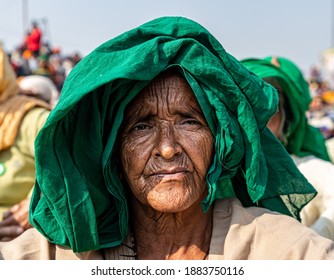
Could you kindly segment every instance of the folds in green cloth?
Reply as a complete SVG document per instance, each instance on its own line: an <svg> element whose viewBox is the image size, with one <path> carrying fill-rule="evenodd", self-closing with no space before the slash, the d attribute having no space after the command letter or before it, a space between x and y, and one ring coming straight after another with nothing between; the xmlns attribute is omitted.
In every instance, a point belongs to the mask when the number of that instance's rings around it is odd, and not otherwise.
<svg viewBox="0 0 334 280"><path fill-rule="evenodd" d="M241 61L248 69L260 77L265 78L273 77L277 79L282 87L287 102L290 109L291 116L289 122L289 130L285 132L287 140L285 145L288 152L301 157L309 155L313 155L326 161L330 161L330 159L326 149L325 140L320 131L320 130L309 125L307 121L306 112L309 108L309 104L311 101L311 97L308 84L298 66L289 59L281 57L275 57L278 63L276 66L272 61L273 57L270 56L262 59L254 58L245 59Z"/></svg>
<svg viewBox="0 0 334 280"><path fill-rule="evenodd" d="M255 204L299 218L299 210L315 195L315 191L298 171L284 148L265 126L277 109L278 97L275 89L247 70L234 57L227 53L218 41L202 26L191 20L179 17L164 17L156 19L123 34L101 45L81 61L71 72L66 81L59 101L36 139L36 154L37 178L31 204L30 221L49 241L61 245L71 247L73 251L78 252L116 246L127 236L129 217L126 195L118 174L117 143L117 134L123 119L124 108L154 77L169 67L177 67L189 82L197 98L215 138L215 157L207 175L208 195L202 204L205 212L216 199L237 196L245 206Z"/></svg>

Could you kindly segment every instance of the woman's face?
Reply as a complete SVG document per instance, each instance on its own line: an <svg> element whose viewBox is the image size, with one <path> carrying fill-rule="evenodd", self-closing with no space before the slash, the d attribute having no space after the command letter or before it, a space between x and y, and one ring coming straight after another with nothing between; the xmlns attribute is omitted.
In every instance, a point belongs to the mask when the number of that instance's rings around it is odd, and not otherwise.
<svg viewBox="0 0 334 280"><path fill-rule="evenodd" d="M205 178L213 157L214 149L214 139L198 103L190 87L184 78L176 74L163 74L151 82L131 103L125 113L125 123L121 138L121 159L123 170L123 174L134 196L140 203L151 207L157 211L173 213L185 210L196 202L201 201L206 195L207 191Z"/></svg>

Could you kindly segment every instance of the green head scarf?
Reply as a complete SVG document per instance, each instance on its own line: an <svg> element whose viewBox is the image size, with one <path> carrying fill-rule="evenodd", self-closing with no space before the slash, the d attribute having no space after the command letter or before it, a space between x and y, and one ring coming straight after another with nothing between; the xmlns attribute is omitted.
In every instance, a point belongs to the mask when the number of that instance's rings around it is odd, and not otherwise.
<svg viewBox="0 0 334 280"><path fill-rule="evenodd" d="M288 152L301 157L309 155L313 155L326 161L330 161L330 159L326 149L325 140L319 129L309 125L305 114L308 109L311 98L308 84L299 68L291 61L285 58L279 57L274 57L270 56L263 59L246 59L241 61L248 69L263 79L268 78L276 78L283 90L290 114L289 121L289 130L284 132L287 143L284 144ZM276 59L276 64L272 63L272 59Z"/></svg>
<svg viewBox="0 0 334 280"><path fill-rule="evenodd" d="M202 26L186 18L174 17L165 17L156 19L123 34L101 45L86 57L72 70L65 83L59 101L36 139L36 182L30 208L30 222L51 242L70 247L76 252L118 246L127 235L129 216L126 195L117 171L118 162L115 156L117 134L122 122L125 107L155 76L170 67L176 67L189 83L200 105L215 138L215 156L207 175L208 195L201 205L206 212L215 199L237 196L244 205L260 205L298 218L299 210L314 196L315 191L298 171L284 148L266 127L267 122L276 111L278 99L275 89L251 73L232 56L228 54L217 40Z"/></svg>

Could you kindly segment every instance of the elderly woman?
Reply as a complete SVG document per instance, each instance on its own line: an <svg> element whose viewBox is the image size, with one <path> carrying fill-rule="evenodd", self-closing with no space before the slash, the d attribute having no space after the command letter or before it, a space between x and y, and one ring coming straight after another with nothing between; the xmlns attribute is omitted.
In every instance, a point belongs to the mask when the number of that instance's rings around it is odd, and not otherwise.
<svg viewBox="0 0 334 280"><path fill-rule="evenodd" d="M315 192L298 170L288 154L265 125L277 109L278 97L274 88L252 74L222 48L218 41L202 26L185 18L167 17L154 20L109 41L99 47L81 61L71 72L66 81L59 101L36 140L37 178L31 204L30 220L36 229L29 230L13 241L0 244L1 255L5 259L327 259L334 258L333 243L298 222L300 209L314 196Z"/></svg>
<svg viewBox="0 0 334 280"><path fill-rule="evenodd" d="M334 240L334 165L330 161L324 138L319 129L308 124L306 113L309 107L311 100L308 84L299 68L291 61L285 58L279 57L268 57L263 59L247 59L242 61L247 68L274 86L278 90L280 98L280 104L278 112L270 119L268 126L285 147L302 173L315 188L319 194L301 211L302 223L312 228L323 236Z"/></svg>

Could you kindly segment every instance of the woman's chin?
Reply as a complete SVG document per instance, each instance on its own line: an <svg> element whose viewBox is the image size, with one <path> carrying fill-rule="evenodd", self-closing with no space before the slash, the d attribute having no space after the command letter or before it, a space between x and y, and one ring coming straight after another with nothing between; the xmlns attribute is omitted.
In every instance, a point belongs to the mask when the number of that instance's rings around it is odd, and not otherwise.
<svg viewBox="0 0 334 280"><path fill-rule="evenodd" d="M147 199L148 205L157 211L168 213L175 213L183 211L190 207L198 198L195 198L195 196L190 194L187 192L171 187L172 188L158 188L157 190L153 190L148 194Z"/></svg>

